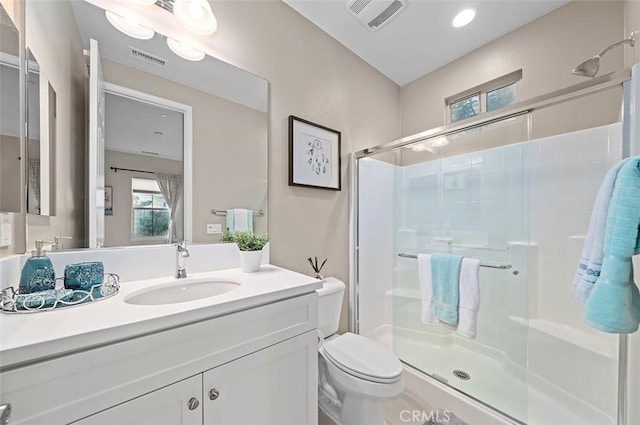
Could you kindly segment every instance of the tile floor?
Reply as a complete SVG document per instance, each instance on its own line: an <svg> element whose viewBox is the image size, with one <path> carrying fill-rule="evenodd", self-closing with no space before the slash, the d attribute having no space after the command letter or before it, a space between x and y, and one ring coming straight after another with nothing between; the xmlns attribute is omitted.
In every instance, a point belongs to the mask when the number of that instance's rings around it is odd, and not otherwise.
<svg viewBox="0 0 640 425"><path fill-rule="evenodd" d="M418 401L417 397L405 391L401 396L385 403L385 425L423 425L425 421L421 419L423 410L427 416L432 409L432 407ZM318 425L334 425L333 421L327 417L319 410L319 416Z"/></svg>

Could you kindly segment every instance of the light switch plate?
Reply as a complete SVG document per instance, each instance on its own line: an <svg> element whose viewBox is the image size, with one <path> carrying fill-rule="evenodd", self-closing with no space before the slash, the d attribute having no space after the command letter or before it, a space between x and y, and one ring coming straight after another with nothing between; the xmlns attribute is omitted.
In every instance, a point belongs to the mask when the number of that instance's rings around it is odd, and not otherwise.
<svg viewBox="0 0 640 425"><path fill-rule="evenodd" d="M222 229L221 224L207 224L207 234L210 235L216 234L220 234L222 233Z"/></svg>

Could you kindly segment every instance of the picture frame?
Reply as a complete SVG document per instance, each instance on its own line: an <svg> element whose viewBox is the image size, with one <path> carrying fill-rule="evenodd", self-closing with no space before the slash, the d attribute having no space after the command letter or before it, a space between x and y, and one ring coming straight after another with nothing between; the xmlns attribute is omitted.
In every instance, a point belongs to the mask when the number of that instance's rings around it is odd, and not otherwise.
<svg viewBox="0 0 640 425"><path fill-rule="evenodd" d="M104 195L104 206L105 216L112 216L113 214L113 187L111 186L105 186Z"/></svg>
<svg viewBox="0 0 640 425"><path fill-rule="evenodd" d="M341 132L292 115L289 115L289 185L337 191L341 191Z"/></svg>

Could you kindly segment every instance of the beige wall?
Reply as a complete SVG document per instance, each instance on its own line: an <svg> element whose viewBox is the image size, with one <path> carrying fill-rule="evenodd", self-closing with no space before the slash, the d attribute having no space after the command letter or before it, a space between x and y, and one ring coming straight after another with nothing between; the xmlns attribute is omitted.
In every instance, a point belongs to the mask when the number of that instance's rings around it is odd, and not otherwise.
<svg viewBox="0 0 640 425"><path fill-rule="evenodd" d="M85 116L85 87L87 74L80 37L70 3L58 1L29 1L26 6L27 24L26 45L32 50L40 65L42 71L46 76L57 94L57 148L56 185L55 190L57 215L50 217L27 215L27 251L33 248L35 239L52 240L53 236L60 235L70 236L75 238L64 245L71 247L84 245Z"/></svg>
<svg viewBox="0 0 640 425"><path fill-rule="evenodd" d="M584 78L571 75L571 70L581 62L594 55L605 46L620 40L623 36L623 3L618 1L574 1L403 87L401 92L402 100L402 134L406 136L444 124L445 109L444 98L522 68L523 76L518 88L518 99L523 100L584 81ZM605 96L604 98L579 103L583 115L570 111L552 110L551 117L570 117L570 121L584 118L591 126L604 124L616 119L620 103L620 96ZM623 68L623 53L620 48L608 53L602 60L599 75ZM556 121L557 129L548 126L550 117L544 113L534 117L534 130L567 131L574 128L563 127ZM577 123L572 127L580 127Z"/></svg>
<svg viewBox="0 0 640 425"><path fill-rule="evenodd" d="M278 1L218 1L213 5L220 24L215 39L209 44L219 57L267 79L270 83L269 158L269 230L272 241L270 250L272 263L308 274L313 273L306 260L307 256L329 257L323 272L326 276L335 276L348 283L349 272L348 225L348 153L392 140L400 136L399 87L282 2ZM288 186L288 126L287 117L291 114L298 116L342 132L342 192L337 192ZM347 297L340 329L345 330L347 325Z"/></svg>
<svg viewBox="0 0 640 425"><path fill-rule="evenodd" d="M113 167L135 169L173 174L183 174L183 162L179 161L107 150L105 154L105 185L113 187L113 215L105 217L105 246L123 246L139 244L149 244L148 241L131 241L132 205L132 178L154 178L149 174L128 172L124 171L116 172L109 167ZM182 208L180 208L176 220L176 225L179 235L182 235ZM156 243L166 243L165 239Z"/></svg>
<svg viewBox="0 0 640 425"><path fill-rule="evenodd" d="M211 209L247 208L257 210L266 208L267 198L267 114L185 86L147 74L109 60L103 60L103 74L106 81L192 106L193 114L193 241L198 242L217 242L220 235L206 235L206 223L220 223L224 226L224 218L210 214ZM254 230L258 233L266 233L266 217L256 217Z"/></svg>

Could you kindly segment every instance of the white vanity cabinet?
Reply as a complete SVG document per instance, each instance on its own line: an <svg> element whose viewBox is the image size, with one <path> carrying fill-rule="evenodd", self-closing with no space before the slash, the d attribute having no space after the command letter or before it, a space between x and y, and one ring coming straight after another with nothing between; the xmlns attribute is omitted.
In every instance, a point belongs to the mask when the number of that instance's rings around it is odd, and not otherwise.
<svg viewBox="0 0 640 425"><path fill-rule="evenodd" d="M9 425L21 424L136 425L160 425L164 424L205 425L301 425L317 424L317 294L311 293L231 314L190 323L153 333L110 343L9 369L0 373L0 402L13 405Z"/></svg>
<svg viewBox="0 0 640 425"><path fill-rule="evenodd" d="M201 400L202 382L201 375L197 375L121 404L74 423L80 425L161 425L165 424L180 425L201 425L203 421Z"/></svg>

